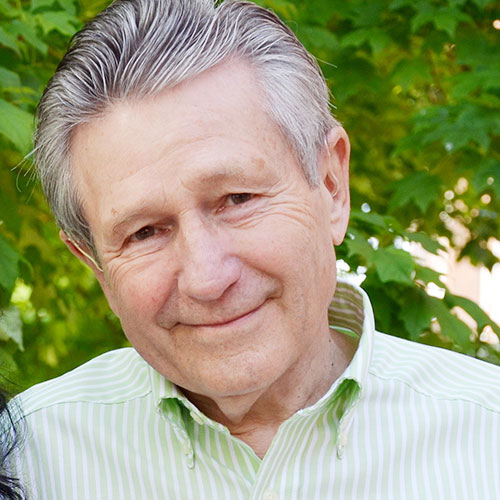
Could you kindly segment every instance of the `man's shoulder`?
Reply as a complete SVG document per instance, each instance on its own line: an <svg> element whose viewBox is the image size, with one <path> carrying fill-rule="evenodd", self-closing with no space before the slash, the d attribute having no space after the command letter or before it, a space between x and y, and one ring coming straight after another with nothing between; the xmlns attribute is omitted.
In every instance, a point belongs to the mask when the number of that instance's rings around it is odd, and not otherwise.
<svg viewBox="0 0 500 500"><path fill-rule="evenodd" d="M374 355L370 370L371 375L380 379L393 380L407 385L411 389L425 396L440 400L452 400L468 402L479 405L494 412L500 412L500 394L498 390L500 386L500 367L471 357L444 349L409 341L377 332L374 348Z"/></svg>
<svg viewBox="0 0 500 500"><path fill-rule="evenodd" d="M125 402L135 398L142 397L151 391L150 377L148 366L135 350L131 348L124 348L105 353L59 377L36 385L23 392L16 398L20 403L23 413L27 416L42 409L67 403L101 403L108 404Z"/></svg>

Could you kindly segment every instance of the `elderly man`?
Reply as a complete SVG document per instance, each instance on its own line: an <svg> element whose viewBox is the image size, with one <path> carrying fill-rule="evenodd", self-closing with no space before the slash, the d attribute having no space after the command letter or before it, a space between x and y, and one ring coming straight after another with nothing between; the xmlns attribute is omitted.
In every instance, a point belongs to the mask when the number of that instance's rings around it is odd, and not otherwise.
<svg viewBox="0 0 500 500"><path fill-rule="evenodd" d="M499 427L500 423L499 369L462 356L376 334L368 298L358 289L336 281L334 245L342 243L349 215L348 173L349 143L345 130L330 117L327 88L315 62L285 25L264 9L243 1L214 5L211 0L118 0L78 34L40 101L35 156L44 188L68 248L93 269L133 348L108 353L58 379L36 386L21 396L29 436L16 464L32 499L278 499L377 498L494 499L500 495Z"/></svg>

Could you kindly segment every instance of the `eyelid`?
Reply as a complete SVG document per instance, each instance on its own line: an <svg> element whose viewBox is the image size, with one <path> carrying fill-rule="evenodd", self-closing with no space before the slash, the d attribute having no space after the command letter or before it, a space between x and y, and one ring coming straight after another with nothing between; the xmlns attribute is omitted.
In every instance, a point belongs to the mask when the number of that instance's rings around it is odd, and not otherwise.
<svg viewBox="0 0 500 500"><path fill-rule="evenodd" d="M230 202L230 206L235 206L244 205L249 202L253 200L256 196L256 194L251 192L234 192L236 193L231 193L226 196L225 198L226 204L229 200ZM235 197L237 196L248 196L248 198L244 200L240 203L236 203L233 201L231 201L231 197Z"/></svg>
<svg viewBox="0 0 500 500"><path fill-rule="evenodd" d="M172 224L145 224L129 235L126 239L126 243L138 243L145 242L156 239L156 237L160 236L163 234L168 234L172 232ZM134 238L139 232L146 228L151 228L154 232L152 235L142 240Z"/></svg>

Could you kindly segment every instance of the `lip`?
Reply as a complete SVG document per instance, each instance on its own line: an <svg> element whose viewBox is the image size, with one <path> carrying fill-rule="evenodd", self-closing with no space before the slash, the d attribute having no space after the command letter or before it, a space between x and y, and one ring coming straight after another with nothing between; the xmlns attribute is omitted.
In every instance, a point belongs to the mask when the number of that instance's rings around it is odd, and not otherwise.
<svg viewBox="0 0 500 500"><path fill-rule="evenodd" d="M201 328L219 328L229 326L234 326L245 321L255 314L264 304L260 304L260 305L253 309L240 315L234 317L226 320L207 323L190 324L186 324L187 326Z"/></svg>

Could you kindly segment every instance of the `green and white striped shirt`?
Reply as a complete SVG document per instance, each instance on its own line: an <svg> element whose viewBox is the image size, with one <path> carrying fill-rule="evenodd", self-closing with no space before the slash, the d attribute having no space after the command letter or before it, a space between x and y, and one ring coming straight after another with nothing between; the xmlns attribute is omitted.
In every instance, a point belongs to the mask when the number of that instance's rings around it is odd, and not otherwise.
<svg viewBox="0 0 500 500"><path fill-rule="evenodd" d="M500 498L500 369L465 356L409 342L375 332L371 306L363 291L340 282L330 310L335 327L348 329L362 336L356 354L346 371L315 405L301 410L282 424L264 458L260 460L248 445L230 435L228 429L206 417L184 397L183 393L146 364L132 348L110 352L59 378L33 387L20 397L26 416L26 443L15 464L32 499L54 500L255 499L438 499L491 500Z"/></svg>

